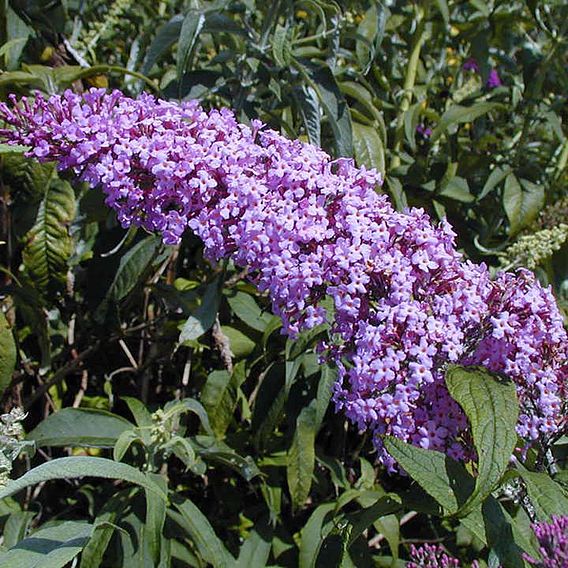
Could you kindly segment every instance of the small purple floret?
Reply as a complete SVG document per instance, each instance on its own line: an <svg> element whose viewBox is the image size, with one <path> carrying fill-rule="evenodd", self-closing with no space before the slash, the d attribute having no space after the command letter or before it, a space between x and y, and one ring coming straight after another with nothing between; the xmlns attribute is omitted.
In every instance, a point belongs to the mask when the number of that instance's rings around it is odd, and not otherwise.
<svg viewBox="0 0 568 568"><path fill-rule="evenodd" d="M431 137L432 133L432 128L428 127L423 124L418 124L416 127L416 131L421 137L425 139L429 139Z"/></svg>
<svg viewBox="0 0 568 568"><path fill-rule="evenodd" d="M497 70L496 69L492 69L489 74L486 84L487 89L493 89L502 86L502 81Z"/></svg>
<svg viewBox="0 0 568 568"><path fill-rule="evenodd" d="M436 545L425 544L418 547L411 545L410 550L411 560L406 564L407 568L459 568L460 564L459 560L447 554L441 546ZM478 564L474 562L471 568L477 568Z"/></svg>
<svg viewBox="0 0 568 568"><path fill-rule="evenodd" d="M539 552L542 559L535 559L525 554L525 560L531 565L540 568L566 568L568 565L568 516L552 516L551 522L543 522L532 525L539 544Z"/></svg>
<svg viewBox="0 0 568 568"><path fill-rule="evenodd" d="M469 58L464 61L462 68L464 71L468 71L476 73L479 73L480 69L479 65L475 58Z"/></svg>

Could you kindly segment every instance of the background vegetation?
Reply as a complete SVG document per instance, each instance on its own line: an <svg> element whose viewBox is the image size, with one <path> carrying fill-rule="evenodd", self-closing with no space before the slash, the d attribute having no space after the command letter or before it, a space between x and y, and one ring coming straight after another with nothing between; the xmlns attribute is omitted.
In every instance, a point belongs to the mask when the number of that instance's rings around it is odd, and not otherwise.
<svg viewBox="0 0 568 568"><path fill-rule="evenodd" d="M523 566L522 550L536 555L530 522L568 511L567 437L508 462L515 443L513 422L498 430L495 439L479 431L474 440L482 461L467 469L454 467L434 452L389 447L410 476L390 476L375 465L371 443L328 406L335 370L317 364L315 331L290 342L279 334L280 321L267 310L268 301L246 282L246 274L229 264L222 287L219 268L203 261L200 243L188 233L179 247L168 247L141 231L122 229L98 192L1 147L1 254L0 376L4 413L19 407L28 415L4 414L0 473L24 478L0 491L3 566L202 566L405 566L410 543L437 542L468 565L474 558L489 566ZM495 268L526 265L555 290L561 307L568 306L568 105L568 5L561 1L294 1L2 0L0 14L0 96L110 86L134 95L145 89L168 99L199 99L207 107L231 106L243 123L257 117L289 137L304 139L386 173L384 188L398 208L418 204L435 218L450 218L466 256ZM475 429L516 408L514 394L484 375L496 410L478 414L462 392L452 391ZM475 392L481 375L458 370ZM501 455L484 464L485 449L498 447Z"/></svg>

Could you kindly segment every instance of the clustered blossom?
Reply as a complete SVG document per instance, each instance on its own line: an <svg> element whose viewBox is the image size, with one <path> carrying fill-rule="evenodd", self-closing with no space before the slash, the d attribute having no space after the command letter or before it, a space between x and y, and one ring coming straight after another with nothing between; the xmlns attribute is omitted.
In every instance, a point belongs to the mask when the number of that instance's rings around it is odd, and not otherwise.
<svg viewBox="0 0 568 568"><path fill-rule="evenodd" d="M487 89L491 90L499 87L503 84L498 72L494 67L490 71L485 85ZM467 72L471 72L475 74L480 73L480 66L475 58L467 58L462 65L462 69Z"/></svg>
<svg viewBox="0 0 568 568"><path fill-rule="evenodd" d="M336 363L340 374L334 390L334 402L359 428L372 430L381 461L391 468L394 464L382 447L380 434L391 434L425 448L441 450L458 459L472 458L467 441L467 419L445 389L443 374L447 363L481 364L507 374L516 382L523 412L517 430L528 441L550 436L563 427L561 403L565 398L567 339L551 290L542 288L529 271L501 275L493 282L486 267L464 260L455 248L455 235L447 221L434 226L423 209L396 212L386 197L375 192L382 179L378 172L357 167L348 159L332 160L325 152L309 144L289 140L254 120L250 127L238 123L229 109L205 111L194 101L179 104L156 99L146 93L134 100L119 93L94 89L80 96L72 92L0 106L0 115L12 128L0 131L3 139L32 147L29 154L43 161L57 161L61 169L70 169L93 186L101 186L123 226L137 225L162 234L166 243L177 243L187 227L203 240L207 257L214 260L230 256L237 265L248 267L252 281L271 298L273 311L282 317L284 331L291 335L328 322L331 339L323 346L326 356ZM325 309L330 297L334 307Z"/></svg>
<svg viewBox="0 0 568 568"><path fill-rule="evenodd" d="M419 136L423 139L427 140L428 139L432 136L432 132L433 132L431 128L421 123L416 126L416 131Z"/></svg>
<svg viewBox="0 0 568 568"><path fill-rule="evenodd" d="M447 554L441 546L425 544L418 547L411 545L410 550L411 560L406 564L407 568L459 568L460 564L459 560ZM471 564L471 568L478 568L479 564L476 560Z"/></svg>
<svg viewBox="0 0 568 568"><path fill-rule="evenodd" d="M523 556L530 565L540 568L565 568L568 564L568 516L553 516L550 523L545 522L534 524L532 528L538 541L539 546L538 550L542 559L535 559L527 555Z"/></svg>

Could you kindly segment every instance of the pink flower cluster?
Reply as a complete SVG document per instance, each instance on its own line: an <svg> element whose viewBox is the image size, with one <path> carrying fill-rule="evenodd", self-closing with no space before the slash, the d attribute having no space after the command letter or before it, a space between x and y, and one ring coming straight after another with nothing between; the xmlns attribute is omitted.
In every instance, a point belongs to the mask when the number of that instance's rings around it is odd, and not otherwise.
<svg viewBox="0 0 568 568"><path fill-rule="evenodd" d="M525 559L530 565L539 568L566 568L568 565L568 516L553 516L550 522L544 522L533 525L533 529L539 545L539 552L542 559L535 559L525 554Z"/></svg>
<svg viewBox="0 0 568 568"><path fill-rule="evenodd" d="M162 234L166 243L177 243L188 227L203 240L209 259L232 258L237 265L248 267L252 279L261 292L269 292L274 312L282 317L285 332L292 335L323 323L330 324L330 341L323 346L340 371L334 394L335 403L359 428L373 430L380 460L391 467L393 463L382 447L380 434L391 434L423 447L444 451L458 459L469 459L471 452L462 439L468 423L459 406L449 397L442 374L447 363L482 364L509 375L517 385L523 411L517 429L528 441L553 435L563 426L562 403L566 399L567 337L552 294L537 283L531 273L503 274L492 282L485 266L465 261L456 250L453 231L446 221L434 226L423 209L396 212L386 197L375 192L382 179L378 172L357 167L348 159L332 160L325 152L311 145L287 139L254 120L250 127L238 123L230 110L205 111L195 102L177 104L142 95L134 100L114 91L92 90L82 95L71 93L0 105L0 115L12 128L0 131L3 139L32 147L29 154L43 161L57 161L61 169L70 169L93 186L101 186L124 226L137 225Z"/></svg>
<svg viewBox="0 0 568 568"><path fill-rule="evenodd" d="M406 564L407 568L459 568L460 564L459 560L447 554L441 546L425 544L418 547L411 545L410 552L411 556L411 560ZM479 563L475 561L471 564L471 568L479 568Z"/></svg>

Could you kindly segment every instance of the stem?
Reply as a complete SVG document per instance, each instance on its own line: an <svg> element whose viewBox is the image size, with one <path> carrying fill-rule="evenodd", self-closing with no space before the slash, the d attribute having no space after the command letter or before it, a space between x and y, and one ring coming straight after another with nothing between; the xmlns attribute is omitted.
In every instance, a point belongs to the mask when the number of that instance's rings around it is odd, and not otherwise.
<svg viewBox="0 0 568 568"><path fill-rule="evenodd" d="M560 180L562 174L567 165L568 161L568 138L564 143L564 144L555 169L554 179L556 181Z"/></svg>
<svg viewBox="0 0 568 568"><path fill-rule="evenodd" d="M561 43L557 41L548 54L539 65L534 77L534 83L528 90L529 97L520 138L516 146L515 159L515 165L518 167L525 158L524 149L535 114L534 109L541 101L541 93L547 70L556 54L556 52Z"/></svg>
<svg viewBox="0 0 568 568"><path fill-rule="evenodd" d="M417 27L405 77L404 84L404 92L399 109L395 134L395 139L390 166L390 170L396 169L401 163L399 154L402 148L402 144L404 136L404 115L409 108L412 100L413 90L415 85L418 63L420 59L420 52L426 36L425 29L425 14L423 6L418 6L416 15Z"/></svg>
<svg viewBox="0 0 568 568"><path fill-rule="evenodd" d="M87 77L98 74L110 72L115 72L132 76L142 81L152 89L158 95L161 93L160 88L148 77L138 72L130 70L120 66L104 64L100 64L88 68L77 74L77 79L81 79Z"/></svg>
<svg viewBox="0 0 568 568"><path fill-rule="evenodd" d="M268 41L269 36L274 24L277 20L280 9L280 0L273 0L270 6L266 17L263 22L263 25L261 33L261 38L259 47L263 52L269 42Z"/></svg>

